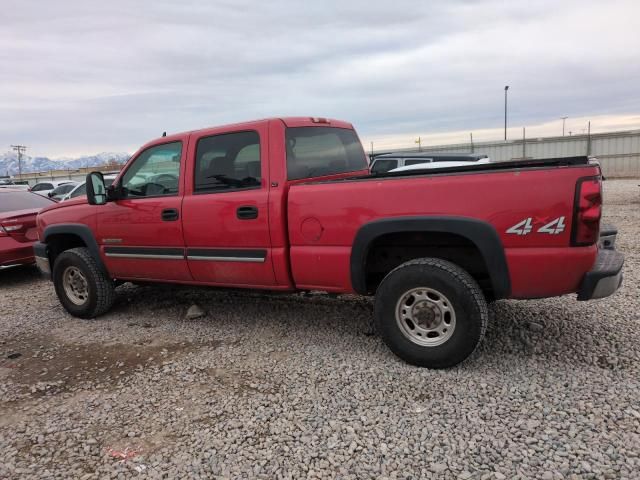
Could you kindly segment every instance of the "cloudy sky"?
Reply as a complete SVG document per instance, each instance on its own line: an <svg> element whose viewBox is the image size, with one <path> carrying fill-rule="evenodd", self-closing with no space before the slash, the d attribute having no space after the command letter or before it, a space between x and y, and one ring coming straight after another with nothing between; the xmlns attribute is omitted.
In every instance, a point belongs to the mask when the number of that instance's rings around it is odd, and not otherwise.
<svg viewBox="0 0 640 480"><path fill-rule="evenodd" d="M487 1L419 1L325 0L312 2L275 0L151 1L4 0L0 14L0 151L13 143L27 144L31 155L67 156L105 151L134 151L137 146L161 134L269 116L298 115L325 116L353 121L367 147L407 146L420 134L426 144L466 141L471 130L478 140L502 137L504 85L509 85L510 135L519 136L523 125L531 135L561 134L561 116L568 116L567 129L579 134L591 118L593 131L640 128L640 4L639 0Z"/></svg>

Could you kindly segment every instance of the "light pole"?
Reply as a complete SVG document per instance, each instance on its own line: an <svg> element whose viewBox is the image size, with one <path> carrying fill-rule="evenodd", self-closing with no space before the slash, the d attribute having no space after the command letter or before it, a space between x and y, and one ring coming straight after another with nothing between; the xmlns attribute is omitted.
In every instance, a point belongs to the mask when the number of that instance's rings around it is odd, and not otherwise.
<svg viewBox="0 0 640 480"><path fill-rule="evenodd" d="M562 127L562 135L564 138L565 134L565 122L568 117L566 116L562 117L561 118L563 122Z"/></svg>
<svg viewBox="0 0 640 480"><path fill-rule="evenodd" d="M504 88L504 139L506 142L507 138L507 94L509 87L507 84Z"/></svg>

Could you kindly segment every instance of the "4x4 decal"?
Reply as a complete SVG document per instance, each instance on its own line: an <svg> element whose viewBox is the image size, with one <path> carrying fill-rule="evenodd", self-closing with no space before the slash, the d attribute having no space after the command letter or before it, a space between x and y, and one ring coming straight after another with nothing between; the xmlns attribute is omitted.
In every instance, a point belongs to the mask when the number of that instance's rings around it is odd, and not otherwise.
<svg viewBox="0 0 640 480"><path fill-rule="evenodd" d="M535 231L538 233L556 235L561 233L565 230L564 215L544 224ZM506 230L506 233L520 235L527 235L533 231L533 217L529 217L514 225Z"/></svg>

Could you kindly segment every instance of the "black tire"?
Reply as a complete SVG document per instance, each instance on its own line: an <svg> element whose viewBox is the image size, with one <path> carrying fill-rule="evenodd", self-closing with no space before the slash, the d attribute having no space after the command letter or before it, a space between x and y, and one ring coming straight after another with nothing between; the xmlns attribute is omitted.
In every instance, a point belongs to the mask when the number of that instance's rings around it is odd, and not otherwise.
<svg viewBox="0 0 640 480"><path fill-rule="evenodd" d="M105 274L100 266L86 248L75 248L64 251L55 260L53 271L53 280L56 293L64 308L73 316L87 319L94 318L108 311L114 302L115 294L113 281ZM65 290L63 282L63 276L69 267L76 267L86 279L86 301L79 305L72 300Z"/></svg>
<svg viewBox="0 0 640 480"><path fill-rule="evenodd" d="M464 270L451 262L435 258L423 258L406 262L393 270L384 278L376 293L375 304L375 327L385 343L398 357L413 365L437 369L455 366L470 356L478 346L485 333L488 320L488 310L486 300L476 281ZM417 329L411 330L412 321L402 320L407 308L413 310L418 307L405 307L406 303L401 303L413 289L421 288L437 291L435 297L447 308L453 311L453 328L449 334L442 334L439 345L421 345L415 341L429 342L434 340L426 340L425 330ZM451 312L442 312L435 307L431 311L439 311L435 314L428 313L427 321L438 323L443 328L447 327L435 318L446 318L447 314L451 323ZM429 299L423 297L422 305L430 305ZM424 296L425 292L415 292ZM425 340L417 335L425 335ZM417 341L410 339L411 334ZM442 294L438 299L437 293Z"/></svg>

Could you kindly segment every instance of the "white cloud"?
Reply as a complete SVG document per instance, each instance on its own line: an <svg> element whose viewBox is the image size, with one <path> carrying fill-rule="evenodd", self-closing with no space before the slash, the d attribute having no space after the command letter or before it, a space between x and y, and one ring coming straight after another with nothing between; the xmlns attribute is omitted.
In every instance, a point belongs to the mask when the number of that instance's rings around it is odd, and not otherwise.
<svg viewBox="0 0 640 480"><path fill-rule="evenodd" d="M640 62L640 38L635 24L640 16L640 4L633 0L607 1L485 1L419 2L400 0L393 2L348 1L299 2L280 0L261 2L233 0L210 2L138 1L115 0L99 3L74 0L56 3L22 0L3 7L0 34L0 143L26 143L34 154L61 155L109 150L129 150L164 131L175 131L278 115L307 115L328 116L352 121L365 139L403 138L417 132L454 137L460 132L499 132L503 119L503 85L509 83L510 126L541 130L560 117L608 118L606 125L624 124L640 112Z"/></svg>

